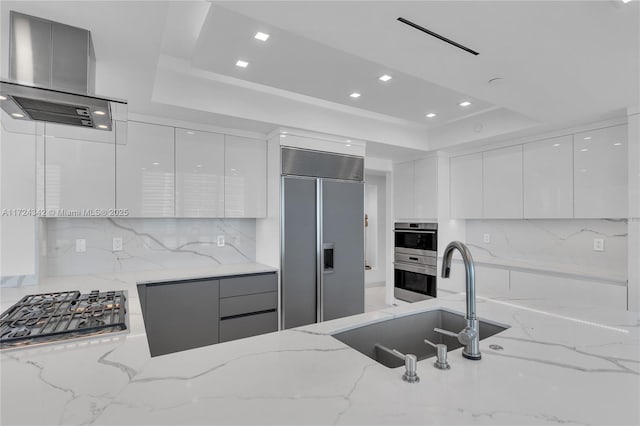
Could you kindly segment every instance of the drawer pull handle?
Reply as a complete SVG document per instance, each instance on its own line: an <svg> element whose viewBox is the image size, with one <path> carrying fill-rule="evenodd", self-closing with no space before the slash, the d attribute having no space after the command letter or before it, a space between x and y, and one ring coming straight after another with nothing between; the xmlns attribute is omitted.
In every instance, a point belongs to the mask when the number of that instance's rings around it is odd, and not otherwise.
<svg viewBox="0 0 640 426"><path fill-rule="evenodd" d="M252 312L235 315L223 317L220 318L221 321L238 318L268 313L276 312L278 310L276 309L267 309L269 310L265 310L254 312Z"/></svg>

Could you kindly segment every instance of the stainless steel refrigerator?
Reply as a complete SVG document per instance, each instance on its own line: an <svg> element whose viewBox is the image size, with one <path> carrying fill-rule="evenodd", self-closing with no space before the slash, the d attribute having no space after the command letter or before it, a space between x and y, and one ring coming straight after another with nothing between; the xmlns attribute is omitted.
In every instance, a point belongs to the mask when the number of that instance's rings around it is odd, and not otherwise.
<svg viewBox="0 0 640 426"><path fill-rule="evenodd" d="M364 312L364 207L363 158L293 148L283 147L281 153L282 166L281 257L281 311L283 328L290 328L343 317Z"/></svg>

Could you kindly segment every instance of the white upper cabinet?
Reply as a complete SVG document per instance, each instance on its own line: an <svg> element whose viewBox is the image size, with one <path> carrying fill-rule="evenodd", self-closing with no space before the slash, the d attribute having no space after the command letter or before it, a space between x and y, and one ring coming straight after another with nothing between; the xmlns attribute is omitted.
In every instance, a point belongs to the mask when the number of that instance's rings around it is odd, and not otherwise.
<svg viewBox="0 0 640 426"><path fill-rule="evenodd" d="M407 219L414 218L414 196L413 192L414 172L414 161L399 163L395 164L393 169L394 173L393 179L394 187L394 214L396 219Z"/></svg>
<svg viewBox="0 0 640 426"><path fill-rule="evenodd" d="M461 219L462 218L483 218L483 153L475 153L475 154L453 157L450 160L450 204L451 218Z"/></svg>
<svg viewBox="0 0 640 426"><path fill-rule="evenodd" d="M437 158L433 157L424 159L394 164L394 214L396 219L419 220L432 220L437 218Z"/></svg>
<svg viewBox="0 0 640 426"><path fill-rule="evenodd" d="M437 202L437 157L432 157L414 161L414 186L413 190L414 202L414 217L422 219L437 219L438 215Z"/></svg>
<svg viewBox="0 0 640 426"><path fill-rule="evenodd" d="M102 209L113 209L115 205L115 132L107 132L98 130L77 128L66 126L45 124L45 208L49 210L53 209L78 210L89 209L93 210Z"/></svg>
<svg viewBox="0 0 640 426"><path fill-rule="evenodd" d="M483 152L483 218L497 218L506 219L523 217L523 189L522 146L519 145Z"/></svg>
<svg viewBox="0 0 640 426"><path fill-rule="evenodd" d="M627 125L622 125L574 134L574 217L579 218L621 218L628 216L627 205L628 189L627 182Z"/></svg>
<svg viewBox="0 0 640 426"><path fill-rule="evenodd" d="M571 135L525 144L523 148L524 208L524 218L573 218L573 139Z"/></svg>
<svg viewBox="0 0 640 426"><path fill-rule="evenodd" d="M224 217L225 163L225 148L224 135L213 133L182 129L176 129L175 138L176 147L175 152L176 174L176 217Z"/></svg>
<svg viewBox="0 0 640 426"><path fill-rule="evenodd" d="M267 149L266 141L242 137L225 135L225 198L224 203L225 217L247 217L252 218L265 217L266 213Z"/></svg>
<svg viewBox="0 0 640 426"><path fill-rule="evenodd" d="M129 209L129 217L174 217L174 128L165 126L129 121L126 140L118 140L116 151L117 181L117 209Z"/></svg>

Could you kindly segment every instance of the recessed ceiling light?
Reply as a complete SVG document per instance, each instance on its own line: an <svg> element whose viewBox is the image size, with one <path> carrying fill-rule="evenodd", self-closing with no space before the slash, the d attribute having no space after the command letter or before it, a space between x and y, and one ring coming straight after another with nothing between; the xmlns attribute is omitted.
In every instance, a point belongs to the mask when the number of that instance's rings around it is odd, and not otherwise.
<svg viewBox="0 0 640 426"><path fill-rule="evenodd" d="M593 138L590 136L586 136L588 137L584 137L584 140L590 140Z"/></svg>
<svg viewBox="0 0 640 426"><path fill-rule="evenodd" d="M107 129L108 127L107 125L101 124L97 126L98 128L103 129Z"/></svg>
<svg viewBox="0 0 640 426"><path fill-rule="evenodd" d="M344 145L347 147L351 147L353 145L349 144Z"/></svg>
<svg viewBox="0 0 640 426"><path fill-rule="evenodd" d="M152 164L155 166L159 165L159 162L153 162Z"/></svg>
<svg viewBox="0 0 640 426"><path fill-rule="evenodd" d="M380 75L379 80L380 80L384 82L386 82L392 79L392 77L386 74L385 74L381 76Z"/></svg>
<svg viewBox="0 0 640 426"><path fill-rule="evenodd" d="M555 143L554 142L553 147L558 147L561 145L559 143Z"/></svg>
<svg viewBox="0 0 640 426"><path fill-rule="evenodd" d="M196 167L199 168L203 167L203 165L201 164L197 164Z"/></svg>
<svg viewBox="0 0 640 426"><path fill-rule="evenodd" d="M24 115L19 113L12 113L11 115L16 118L24 118Z"/></svg>
<svg viewBox="0 0 640 426"><path fill-rule="evenodd" d="M622 0L623 4L624 2L625 4L630 2L632 0Z"/></svg>
<svg viewBox="0 0 640 426"><path fill-rule="evenodd" d="M361 94L357 92L354 92L349 95L350 97L355 99L360 97L361 95Z"/></svg>
<svg viewBox="0 0 640 426"><path fill-rule="evenodd" d="M3 101L7 99L7 97L2 95L0 95L0 100Z"/></svg>
<svg viewBox="0 0 640 426"><path fill-rule="evenodd" d="M435 113L430 113L426 114L427 119L428 118L432 118L437 116L437 114Z"/></svg>
<svg viewBox="0 0 640 426"><path fill-rule="evenodd" d="M265 41L270 37L270 35L262 32L257 32L254 37L256 39L264 42Z"/></svg>
<svg viewBox="0 0 640 426"><path fill-rule="evenodd" d="M285 134L281 134L281 138L285 138L288 136Z"/></svg>
<svg viewBox="0 0 640 426"><path fill-rule="evenodd" d="M612 144L615 146L620 146L623 144L621 142L617 142L617 143Z"/></svg>
<svg viewBox="0 0 640 426"><path fill-rule="evenodd" d="M195 133L192 131L187 131L187 134L192 135Z"/></svg>
<svg viewBox="0 0 640 426"><path fill-rule="evenodd" d="M245 68L249 65L249 63L245 61L242 60L238 60L235 65L238 67Z"/></svg>
<svg viewBox="0 0 640 426"><path fill-rule="evenodd" d="M100 110L95 110L97 111L92 112L96 115L102 116L106 114L104 111Z"/></svg>
<svg viewBox="0 0 640 426"><path fill-rule="evenodd" d="M467 107L471 105L471 102L469 101L464 101L460 103L459 102L459 106L463 107Z"/></svg>
<svg viewBox="0 0 640 426"><path fill-rule="evenodd" d="M288 134L288 131L283 131L280 133L284 134Z"/></svg>
<svg viewBox="0 0 640 426"><path fill-rule="evenodd" d="M588 148L584 148L579 151L583 152L587 152L588 150Z"/></svg>

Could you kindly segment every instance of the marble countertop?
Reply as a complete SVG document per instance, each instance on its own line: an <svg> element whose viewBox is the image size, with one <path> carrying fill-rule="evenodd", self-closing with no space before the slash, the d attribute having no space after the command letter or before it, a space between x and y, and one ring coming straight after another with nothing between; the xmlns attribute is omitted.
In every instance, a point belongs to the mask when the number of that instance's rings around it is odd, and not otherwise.
<svg viewBox="0 0 640 426"><path fill-rule="evenodd" d="M418 362L419 383L409 384L400 380L404 368L388 369L334 339L330 334L364 324L443 306L464 313L465 296L458 294L294 329L177 353L150 359L135 286L137 280L148 279L139 274L50 278L36 288L1 289L2 298L19 299L19 293L67 289L128 289L130 295L131 331L128 335L3 352L0 358L1 375L0 424L84 424L107 425L211 424L330 425L525 424L636 425L640 423L640 317L634 313L589 309L528 308L526 300L478 298L478 316L512 326L507 330L480 342L483 359L477 362L462 359L461 349L449 352L450 371L433 369L431 359ZM491 350L493 343L505 349Z"/></svg>

